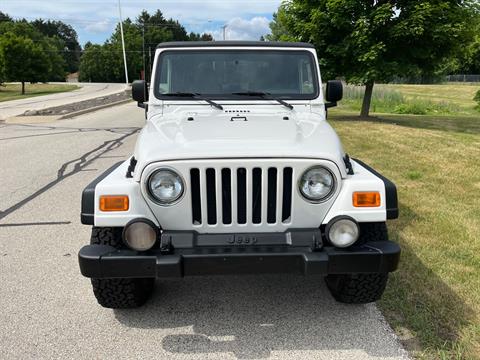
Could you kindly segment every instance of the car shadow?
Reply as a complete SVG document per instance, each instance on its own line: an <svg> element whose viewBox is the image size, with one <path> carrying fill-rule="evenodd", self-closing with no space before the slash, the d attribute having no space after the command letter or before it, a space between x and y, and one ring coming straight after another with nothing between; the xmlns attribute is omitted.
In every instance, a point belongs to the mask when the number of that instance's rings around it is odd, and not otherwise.
<svg viewBox="0 0 480 360"><path fill-rule="evenodd" d="M171 331L177 334L164 336L162 343L163 349L169 353L186 354L232 353L238 358L268 358L273 351L344 350L357 349L360 353L381 357L399 357L398 343L394 336L384 330L386 326L375 305L346 305L335 302L330 295L321 276L306 277L293 275L265 275L261 276L225 276L197 277L157 282L157 290L151 300L143 308L132 310L115 310L115 316L119 322L129 327L147 329L171 329L188 327L187 333L178 334L179 329Z"/></svg>
<svg viewBox="0 0 480 360"><path fill-rule="evenodd" d="M364 121L375 123L381 123L406 127L430 130L436 130L457 132L471 134L480 134L480 129L479 116L443 116L421 115L382 114L375 114L365 118L360 117L357 115L345 114L332 112L329 116L329 120L338 121L338 122L349 121L355 122Z"/></svg>

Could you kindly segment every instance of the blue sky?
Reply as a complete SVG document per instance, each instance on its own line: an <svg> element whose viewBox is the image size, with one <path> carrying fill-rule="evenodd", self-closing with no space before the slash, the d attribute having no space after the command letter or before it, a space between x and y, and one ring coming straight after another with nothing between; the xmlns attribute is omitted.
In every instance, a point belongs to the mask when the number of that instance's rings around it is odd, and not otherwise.
<svg viewBox="0 0 480 360"><path fill-rule="evenodd" d="M157 9L161 10L165 17L177 19L185 26L188 31L211 33L217 41L222 39L222 25L227 24L227 39L234 40L257 40L260 36L269 32L268 24L282 0L173 0L121 0L123 18L129 17L134 18L144 9L152 13ZM0 0L0 10L15 18L24 18L31 20L37 18L61 20L72 25L79 35L79 40L82 45L87 41L102 43L110 36L118 21L118 0Z"/></svg>

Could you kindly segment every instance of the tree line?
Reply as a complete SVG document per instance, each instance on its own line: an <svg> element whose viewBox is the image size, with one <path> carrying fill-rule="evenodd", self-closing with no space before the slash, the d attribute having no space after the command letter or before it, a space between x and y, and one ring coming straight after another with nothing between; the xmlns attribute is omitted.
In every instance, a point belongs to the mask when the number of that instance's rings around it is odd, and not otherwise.
<svg viewBox="0 0 480 360"><path fill-rule="evenodd" d="M397 78L433 78L449 73L480 73L480 6L478 0L289 0L282 3L270 24L271 33L264 38L269 41L303 41L315 44L322 69L322 77L328 79L341 78L352 84L364 85L366 89L360 116L368 116L375 82L388 83Z"/></svg>
<svg viewBox="0 0 480 360"><path fill-rule="evenodd" d="M177 21L173 19L166 19L159 9L152 15L144 10L134 21L127 19L122 23L125 43L128 74L129 79L140 79L141 71L145 69L144 77L148 79L153 59L153 54L157 45L162 42L171 41L213 41L212 35L208 34L188 33L184 27ZM120 82L125 81L120 26L118 25L108 40L102 45L86 43L80 65L79 80L89 82Z"/></svg>
<svg viewBox="0 0 480 360"><path fill-rule="evenodd" d="M55 21L39 19L32 21L22 20L15 20L6 14L0 12L0 83L8 81L18 81L22 83L22 95L25 91L25 82L65 81L66 74L79 72L79 81L96 82L121 82L125 81L120 28L118 24L111 37L102 44L86 43L84 49L80 46L77 33L73 27L61 21ZM129 80L140 78L143 69L148 75L156 45L165 41L213 41L212 35L189 32L177 21L173 19L166 19L159 9L153 14L144 11L133 21L127 17L123 24Z"/></svg>

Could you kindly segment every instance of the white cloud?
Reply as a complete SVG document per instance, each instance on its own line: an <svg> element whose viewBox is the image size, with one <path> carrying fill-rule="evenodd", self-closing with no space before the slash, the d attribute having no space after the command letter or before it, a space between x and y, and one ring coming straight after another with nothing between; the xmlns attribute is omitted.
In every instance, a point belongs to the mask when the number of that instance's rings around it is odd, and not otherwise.
<svg viewBox="0 0 480 360"><path fill-rule="evenodd" d="M85 31L96 34L105 32L112 29L112 24L110 21L106 20L102 20L102 21L95 22L87 25L84 27Z"/></svg>
<svg viewBox="0 0 480 360"><path fill-rule="evenodd" d="M270 20L265 17L254 17L249 20L238 17L235 17L227 22L226 33L226 40L258 40L261 36L269 33L270 31L269 24ZM211 33L215 40L223 40L223 30L218 30L208 31L207 32Z"/></svg>

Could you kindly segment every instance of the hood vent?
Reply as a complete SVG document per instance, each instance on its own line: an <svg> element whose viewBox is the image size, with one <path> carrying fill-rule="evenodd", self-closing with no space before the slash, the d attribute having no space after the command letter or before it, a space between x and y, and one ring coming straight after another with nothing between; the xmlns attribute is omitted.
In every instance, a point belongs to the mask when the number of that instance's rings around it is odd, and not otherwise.
<svg viewBox="0 0 480 360"><path fill-rule="evenodd" d="M250 113L250 110L225 110L225 113Z"/></svg>

